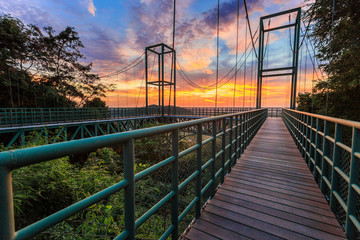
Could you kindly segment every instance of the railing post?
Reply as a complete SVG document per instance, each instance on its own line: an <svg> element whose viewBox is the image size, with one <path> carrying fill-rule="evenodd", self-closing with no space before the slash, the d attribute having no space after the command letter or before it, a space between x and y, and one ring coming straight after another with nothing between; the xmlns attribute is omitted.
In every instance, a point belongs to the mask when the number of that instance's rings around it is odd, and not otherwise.
<svg viewBox="0 0 360 240"><path fill-rule="evenodd" d="M310 116L306 115L305 120L306 118L306 123L305 128L306 126L305 137L305 153L304 155L305 161L308 165L309 167L309 157L307 153L310 151L308 151L309 139L309 120Z"/></svg>
<svg viewBox="0 0 360 240"><path fill-rule="evenodd" d="M225 158L226 154L225 150L226 144L226 133L225 135L226 129L226 121L225 117L222 121L222 134L223 132L222 139L222 156L221 163L222 171L220 175L221 181L222 184L224 182L225 172Z"/></svg>
<svg viewBox="0 0 360 240"><path fill-rule="evenodd" d="M211 164L211 178L212 182L211 187L211 194L210 192L211 198L214 196L215 192L215 171L216 153L216 143L217 127L216 120L212 122L212 138L213 136L212 145L212 156L213 160Z"/></svg>
<svg viewBox="0 0 360 240"><path fill-rule="evenodd" d="M239 144L238 139L238 120L239 116L237 115L236 114L235 121L235 138L234 136L235 141L235 145L234 149L235 155L234 165L236 164L239 157L238 154L238 148Z"/></svg>
<svg viewBox="0 0 360 240"><path fill-rule="evenodd" d="M335 134L334 141L333 158L332 175L331 182L330 201L330 205L331 209L335 212L335 204L336 198L334 194L332 193L335 191L337 191L338 185L338 175L336 172L335 168L339 166L340 154L340 148L336 143L341 141L342 135L342 125L337 123L335 125Z"/></svg>
<svg viewBox="0 0 360 240"><path fill-rule="evenodd" d="M318 150L319 139L320 137L319 131L321 131L321 126L319 118L317 118L316 121L316 131L315 140L314 161L314 177L316 180L319 175L319 173L316 167L318 167L319 163L318 154L317 150Z"/></svg>
<svg viewBox="0 0 360 240"><path fill-rule="evenodd" d="M326 190L326 184L324 179L326 170L327 170L325 156L328 156L328 149L327 145L328 145L327 141L326 136L328 136L329 132L329 124L327 120L325 120L324 127L323 145L323 149L322 150L323 154L322 159L322 165L321 170L322 170L320 186L323 193L325 194Z"/></svg>
<svg viewBox="0 0 360 240"><path fill-rule="evenodd" d="M249 114L247 113L245 113L245 130L244 128L245 134L244 145L243 152L244 152L248 145L249 131Z"/></svg>
<svg viewBox="0 0 360 240"><path fill-rule="evenodd" d="M358 185L360 163L359 165L360 158L359 160L355 155L356 152L360 152L360 130L354 127L353 126L352 142L352 146L351 161L349 181L348 194L347 209L345 229L346 234L349 239L353 239L354 237L354 225L351 220L349 216L354 216L354 218L356 213L357 197L358 193L357 193L352 185L354 184Z"/></svg>
<svg viewBox="0 0 360 240"><path fill-rule="evenodd" d="M314 172L312 171L315 170L311 166L315 163L312 149L313 147L313 141L312 143L313 133L314 131L313 130L315 123L314 117L311 117L310 135L309 150L309 160L308 164L310 171Z"/></svg>
<svg viewBox="0 0 360 240"><path fill-rule="evenodd" d="M240 120L240 131L241 129L240 134L240 157L243 154L244 150L244 146L245 130L244 132L245 128L245 114L242 114Z"/></svg>
<svg viewBox="0 0 360 240"><path fill-rule="evenodd" d="M305 144L306 138L304 136L306 132L305 127L306 127L305 124L305 120L306 118L304 114L300 114L300 124L301 124L300 128L301 136L300 140L301 144L300 143L301 149L301 153L304 158L306 153L305 148Z"/></svg>
<svg viewBox="0 0 360 240"><path fill-rule="evenodd" d="M172 239L178 239L178 205L179 199L178 188L179 178L178 180L179 171L179 161L178 157L179 151L179 129L177 129L172 132L172 156L176 159L173 161L171 175L172 190L175 194L172 199L171 204L172 209L171 212L171 217L172 225L174 226L174 230L172 232Z"/></svg>
<svg viewBox="0 0 360 240"><path fill-rule="evenodd" d="M197 127L197 143L199 146L199 148L197 150L197 169L198 173L196 183L196 195L198 199L198 200L196 203L196 218L200 217L201 207L201 193L202 187L201 183L202 179L202 169L201 171L202 163L202 124L198 124Z"/></svg>
<svg viewBox="0 0 360 240"><path fill-rule="evenodd" d="M232 172L231 171L232 165L232 147L233 131L233 117L229 117L229 128L228 126L229 132L229 143L228 160L229 160L228 167L228 173Z"/></svg>
<svg viewBox="0 0 360 240"><path fill-rule="evenodd" d="M13 200L12 185L11 174L9 170L3 167L0 167L0 223L0 238L5 240L6 239L13 239L15 230L14 218L13 207Z"/></svg>
<svg viewBox="0 0 360 240"><path fill-rule="evenodd" d="M128 233L128 239L132 240L135 239L135 186L134 167L134 163L135 159L134 154L134 139L131 139L124 143L123 155L124 173L124 179L129 183L125 188L124 194L125 214L125 229Z"/></svg>

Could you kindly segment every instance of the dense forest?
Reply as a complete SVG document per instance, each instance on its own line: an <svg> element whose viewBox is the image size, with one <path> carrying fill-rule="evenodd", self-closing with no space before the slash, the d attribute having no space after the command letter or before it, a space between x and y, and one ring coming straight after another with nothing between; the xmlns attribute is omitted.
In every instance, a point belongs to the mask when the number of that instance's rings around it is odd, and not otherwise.
<svg viewBox="0 0 360 240"><path fill-rule="evenodd" d="M298 110L310 112L353 120L360 121L360 27L360 1L348 0L340 1L336 1L333 7L333 1L325 0L318 0L311 4L309 9L305 14L304 18L308 21L312 21L309 31L309 37L314 43L317 53L316 57L321 63L320 67L327 77L323 80L318 81L315 86L312 93L300 94L298 98Z"/></svg>
<svg viewBox="0 0 360 240"><path fill-rule="evenodd" d="M1 14L0 17L0 107L64 107L87 106L100 107L104 106L104 102L100 99L111 86L100 83L99 75L91 73L92 63L86 64L81 64L85 60L80 51L84 46L77 32L71 27L67 27L58 33L55 32L53 28L49 26L42 29L34 25L26 25L20 20L9 15Z"/></svg>

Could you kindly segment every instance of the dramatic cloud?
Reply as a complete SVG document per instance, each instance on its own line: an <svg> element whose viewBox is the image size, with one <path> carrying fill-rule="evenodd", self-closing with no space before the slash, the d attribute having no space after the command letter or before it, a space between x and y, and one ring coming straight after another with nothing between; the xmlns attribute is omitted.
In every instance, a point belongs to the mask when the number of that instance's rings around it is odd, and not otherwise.
<svg viewBox="0 0 360 240"><path fill-rule="evenodd" d="M95 13L96 9L94 5L93 0L87 0L87 7L89 8L87 8L90 13L94 16L95 16Z"/></svg>
<svg viewBox="0 0 360 240"><path fill-rule="evenodd" d="M42 27L50 25L58 32L62 30L67 26L74 26L86 48L80 49L86 58L86 62L93 62L93 70L102 76L121 69L142 54L146 46L163 42L172 46L173 1L167 0L126 0L114 2L110 7L104 2L96 2L96 8L92 0L73 1L69 0L13 0L11 1L0 1L0 11L17 17L26 23L32 23ZM215 83L216 61L216 43L217 1L182 0L177 2L175 46L178 60L190 79L197 84L204 87ZM242 64L237 76L236 88L234 84L234 78L227 80L234 75L234 71L230 71L235 66L237 0L223 0L220 5L220 32L219 79L231 72L228 76L220 85L218 92L220 106L232 106L234 87L236 94L236 103L242 103L245 94L245 106L254 105L255 87L255 66L257 62L252 55L247 61L246 75ZM110 106L124 105L129 106L142 106L144 102L144 61L126 73L103 79L104 82L115 84L118 90L107 95L107 101ZM257 28L260 16L299 6L303 0L276 0L272 1L256 0L247 1L253 35ZM213 106L215 89L197 89L190 86L177 74L177 85L178 103L182 105ZM282 67L289 62L288 58L289 38L287 29L270 36L268 50L269 54L268 61L269 67ZM289 80L279 78L267 79L263 91L267 96L270 102L277 106L284 105L287 99ZM245 46L249 45L250 39L249 34L245 40L246 25L243 1L240 1L240 20L238 50L239 58L245 51ZM288 16L272 20L271 28L288 22ZM305 84L305 77L298 78L303 80L301 89L309 89L310 83ZM150 93L157 93L157 89L149 88ZM155 96L151 101L156 104ZM241 59L238 63L243 63L245 59Z"/></svg>

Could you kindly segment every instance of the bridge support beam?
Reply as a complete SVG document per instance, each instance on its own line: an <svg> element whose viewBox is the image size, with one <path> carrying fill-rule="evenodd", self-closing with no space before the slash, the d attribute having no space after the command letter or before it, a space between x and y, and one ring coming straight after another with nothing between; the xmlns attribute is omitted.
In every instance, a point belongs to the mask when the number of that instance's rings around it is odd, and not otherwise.
<svg viewBox="0 0 360 240"><path fill-rule="evenodd" d="M298 64L300 31L301 13L301 8L296 8L285 11L261 17L260 19L259 36L258 63L257 89L256 108L261 108L262 86L262 79L265 78L270 77L291 76L291 87L290 108L295 110L296 102L296 96L297 74ZM264 69L263 64L265 56L264 55L265 51L264 50L264 33L268 32L269 35L271 31L277 31L286 28L291 28L294 27L294 31L293 40L294 38L292 53L292 62L291 67L274 68ZM294 13L295 12L297 13L295 23L273 28L264 29L264 20L288 14ZM269 74L266 72L274 72L273 74Z"/></svg>
<svg viewBox="0 0 360 240"><path fill-rule="evenodd" d="M164 117L165 111L165 85L170 87L169 107L168 114L172 113L176 114L176 53L174 49L163 43L153 45L145 48L145 68L146 90L146 107L149 111L149 84L158 88L158 106L159 114ZM165 80L165 66L167 62L165 58L170 53L171 61L170 68L172 75L169 80ZM150 54L157 54L157 69L155 64L152 66L149 65L149 58L148 60ZM148 73L153 71L157 72L157 80L153 81L151 78L150 80L151 74ZM173 102L174 112L171 112L171 88L173 85ZM155 63L155 58L153 62Z"/></svg>

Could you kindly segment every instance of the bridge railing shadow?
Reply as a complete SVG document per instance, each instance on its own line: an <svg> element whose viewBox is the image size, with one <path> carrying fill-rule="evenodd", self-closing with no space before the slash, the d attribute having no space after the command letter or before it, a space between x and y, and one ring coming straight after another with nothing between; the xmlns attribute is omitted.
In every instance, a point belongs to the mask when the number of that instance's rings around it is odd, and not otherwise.
<svg viewBox="0 0 360 240"><path fill-rule="evenodd" d="M213 197L217 186L223 182L225 177L240 157L267 117L267 108L229 114L131 131L35 147L2 152L0 154L0 239L26 239L43 233L40 237L49 238L48 232L59 224L66 223L59 228L68 227L66 234L60 233L55 236L64 236L86 238L97 238L135 239L142 226L150 221L154 229L159 219L159 215L170 213L169 217L163 217L164 231L155 233L156 238L165 239L172 235L172 239L177 239L183 226L187 226L193 217L199 217L203 205L207 199ZM36 164L42 163L77 154L93 152L100 148L121 146L122 155L123 179L115 184L104 189L44 218L30 225L15 231L11 172L17 169ZM137 140L155 136L167 133L171 140L171 156L164 160L160 159L154 164L135 174L135 144ZM196 133L196 144L181 152L179 146L179 135L182 129L194 129ZM150 188L141 190L139 182L147 180L147 184L155 184L153 190L157 192L152 195L151 199L144 199L145 203L141 202L142 192ZM108 218L111 206L106 205L107 198L117 194L115 204L124 206ZM103 222L95 227L96 232L84 230L83 225L94 225L99 219ZM82 217L95 214L88 209L94 209L97 214L91 223ZM192 191L192 198L184 204L183 199L187 197ZM115 220L119 222L123 221L124 225L116 224ZM89 212L78 215L85 210ZM100 206L92 207L101 202ZM108 216L102 221L102 216ZM158 188L167 189L163 191Z"/></svg>
<svg viewBox="0 0 360 240"><path fill-rule="evenodd" d="M329 202L331 208L344 228L349 239L360 239L360 177L359 173L360 165L360 122L356 122L337 118L330 117L287 109L282 109L283 119L296 144L319 185L326 198Z"/></svg>

